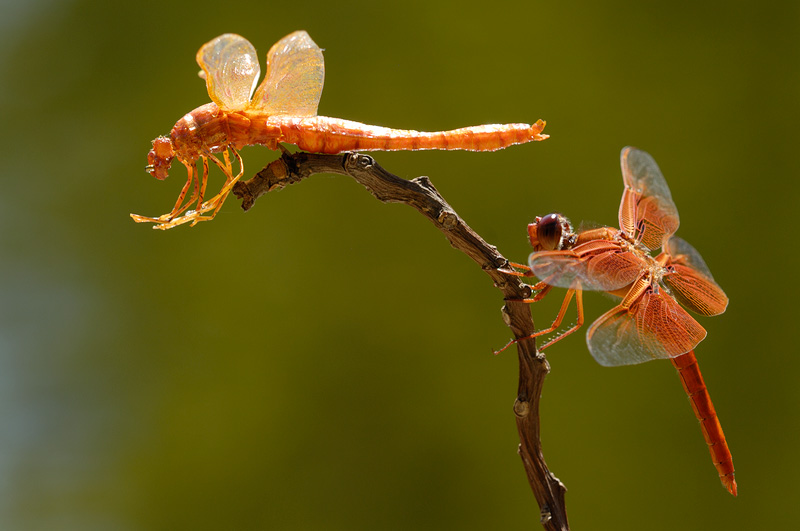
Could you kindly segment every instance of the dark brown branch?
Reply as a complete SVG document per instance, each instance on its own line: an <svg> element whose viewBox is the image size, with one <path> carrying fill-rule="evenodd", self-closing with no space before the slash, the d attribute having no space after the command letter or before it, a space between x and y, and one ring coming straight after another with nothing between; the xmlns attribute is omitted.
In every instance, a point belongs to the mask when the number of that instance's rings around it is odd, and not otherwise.
<svg viewBox="0 0 800 531"><path fill-rule="evenodd" d="M347 153L335 155L301 153L292 154L286 153L261 171L249 181L236 183L232 192L242 200L243 210L249 210L260 196L271 190L291 184L317 173L330 173L347 175L355 179L381 201L405 203L415 208L443 232L453 247L463 252L478 264L500 290L507 302L502 311L504 320L516 338L525 338L534 332L534 324L527 304L515 301L531 296L530 287L515 277L502 273L497 269L508 267L508 261L492 246L487 243L464 222L441 196L427 177L421 177L408 181L389 173L376 163L372 157L357 153ZM564 494L567 488L547 469L541 449L539 415L539 405L544 379L549 371L549 366L544 356L536 351L534 340L524 339L517 343L520 367L518 392L514 407L520 440L519 451L530 484L540 508L541 523L546 530L568 531Z"/></svg>

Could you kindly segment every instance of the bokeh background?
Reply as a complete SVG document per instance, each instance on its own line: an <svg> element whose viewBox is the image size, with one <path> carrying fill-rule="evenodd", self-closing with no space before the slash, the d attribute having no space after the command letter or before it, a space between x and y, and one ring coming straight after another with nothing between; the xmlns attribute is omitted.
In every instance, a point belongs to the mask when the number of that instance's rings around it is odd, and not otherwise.
<svg viewBox="0 0 800 531"><path fill-rule="evenodd" d="M533 217L557 210L577 220L614 225L622 187L617 155L625 144L648 150L660 164L681 213L680 235L697 246L732 301L724 316L699 319L710 333L697 353L734 456L741 496L735 500L722 489L677 375L667 361L607 370L593 362L580 333L547 352L552 365L542 402L543 444L548 465L567 485L568 512L574 529L790 529L799 519L797 303L798 124L800 8L796 2L435 2L156 2L29 1L0 3L0 136L4 148L0 177L0 528L12 530L289 529L537 529L538 510L519 461L513 410L517 376L516 353L490 354L511 337L500 316L501 295L476 265L450 247L438 231L407 206L382 204L344 177L318 176L263 198L246 215L232 198L213 222L161 232L131 222L129 212L155 216L170 209L186 175L177 165L167 182L157 182L142 171L151 139L168 131L180 116L209 100L193 57L201 44L225 31L246 35L263 56L273 42L292 31L305 28L325 51L327 74L320 114L403 128L445 129L474 124L545 120L552 139L491 154L429 152L376 154L378 162L401 177L428 175L462 217L510 260L525 261L529 252L525 227ZM277 156L262 147L243 149L248 176ZM588 320L598 316L613 303L600 295L587 296ZM549 323L558 300L533 309L538 325Z"/></svg>

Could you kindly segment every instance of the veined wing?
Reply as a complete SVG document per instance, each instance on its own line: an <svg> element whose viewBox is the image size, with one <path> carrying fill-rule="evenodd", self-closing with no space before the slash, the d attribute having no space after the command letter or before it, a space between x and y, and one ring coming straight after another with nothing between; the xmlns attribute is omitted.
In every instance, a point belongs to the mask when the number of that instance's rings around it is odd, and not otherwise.
<svg viewBox="0 0 800 531"><path fill-rule="evenodd" d="M621 153L621 168L625 187L619 211L620 228L629 236L640 242L649 249L656 249L662 247L664 241L676 231L679 225L679 216L668 186L655 160L647 153L632 147L624 147Z"/></svg>
<svg viewBox="0 0 800 531"><path fill-rule="evenodd" d="M210 99L222 109L230 111L241 110L247 107L260 74L260 68L255 48L249 41L236 34L223 34L202 46L196 56L197 61L204 72Z"/></svg>
<svg viewBox="0 0 800 531"><path fill-rule="evenodd" d="M264 111L271 115L316 116L324 82L324 62L322 51L305 31L296 31L282 39L272 46L267 56L267 69L265 78L256 91L251 104L251 108Z"/></svg>
<svg viewBox="0 0 800 531"><path fill-rule="evenodd" d="M631 284L638 276L645 264L641 258L632 252L623 250L618 242L605 240L588 241L569 250L559 251L544 251L532 253L529 258L529 265L536 276L550 285L569 288L579 281L581 289L597 291L613 291Z"/></svg>
<svg viewBox="0 0 800 531"><path fill-rule="evenodd" d="M587 344L592 356L603 366L615 366L641 363L654 359L672 358L690 351L707 336L705 329L693 318L668 294L663 290L656 292L651 285L637 301L628 308L617 306L597 319L587 331Z"/></svg>
<svg viewBox="0 0 800 531"><path fill-rule="evenodd" d="M718 315L724 312L728 303L728 299L724 292L716 283L707 266L698 251L686 241L677 237L672 237L667 242L664 249L670 257L666 265L672 271L664 275L663 283L671 289L676 299L690 309L700 314L709 316Z"/></svg>
<svg viewBox="0 0 800 531"><path fill-rule="evenodd" d="M710 270L698 251L684 239L673 235L667 242L664 247L664 251L670 255L670 263L683 265L691 268L709 279L714 280Z"/></svg>

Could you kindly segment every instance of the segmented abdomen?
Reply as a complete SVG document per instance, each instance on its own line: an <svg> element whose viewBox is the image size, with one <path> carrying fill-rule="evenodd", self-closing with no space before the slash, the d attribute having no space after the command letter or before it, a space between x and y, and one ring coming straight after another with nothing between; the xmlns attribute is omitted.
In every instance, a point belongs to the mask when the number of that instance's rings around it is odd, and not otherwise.
<svg viewBox="0 0 800 531"><path fill-rule="evenodd" d="M734 469L730 452L720 423L707 390L693 351L671 359L681 378L685 390L690 399L691 404L697 418L700 422L704 438L709 447L713 462L719 474L721 481L728 491L735 496L737 495L737 487L734 477Z"/></svg>
<svg viewBox="0 0 800 531"><path fill-rule="evenodd" d="M267 121L268 126L277 126L281 132L281 141L297 145L300 149L317 153L337 153L345 151L360 151L379 150L383 151L406 150L429 150L433 149L448 150L492 151L515 144L544 139L548 136L541 134L545 124L541 119L533 125L521 124L485 125L468 127L449 131L429 132L392 129L321 116L304 118L287 116L271 116Z"/></svg>

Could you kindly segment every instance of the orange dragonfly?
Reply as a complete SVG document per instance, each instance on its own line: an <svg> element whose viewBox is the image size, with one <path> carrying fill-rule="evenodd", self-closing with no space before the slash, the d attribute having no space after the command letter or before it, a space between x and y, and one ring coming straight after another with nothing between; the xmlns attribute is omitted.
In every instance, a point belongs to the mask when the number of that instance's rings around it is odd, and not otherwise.
<svg viewBox="0 0 800 531"><path fill-rule="evenodd" d="M621 153L621 167L625 186L619 211L619 229L604 227L574 232L568 219L558 213L538 218L528 226L529 237L534 250L529 259L529 265L510 264L525 271L506 271L519 276L535 276L542 281L533 286L534 297L523 301L534 302L540 300L555 286L568 289L556 319L549 328L534 333L529 338L552 333L559 328L571 301L575 296L578 317L575 325L542 346L541 350L574 332L584 324L582 290L602 291L621 298L621 302L596 320L587 330L587 344L592 355L602 366L616 366L640 363L654 359L669 359L678 371L695 413L722 483L733 496L737 495L732 456L697 363L693 349L706 337L706 330L680 306L679 302L696 313L708 316L719 315L725 311L729 299L714 280L702 257L689 243L673 235L679 224L679 216L666 182L653 158L647 153L628 146ZM650 252L659 248L663 251L654 257Z"/></svg>
<svg viewBox="0 0 800 531"><path fill-rule="evenodd" d="M427 149L493 151L517 144L547 139L548 135L541 134L546 122L539 120L534 125L522 124L485 125L440 132L424 132L392 129L316 115L324 80L324 62L321 50L304 31L297 31L278 41L268 52L266 77L256 89L260 68L255 47L240 35L224 34L203 45L196 56L212 102L193 110L178 121L169 136L156 138L148 155L147 171L159 180L166 179L172 161L175 157L187 168L188 178L171 212L156 218L130 214L136 222L154 222L157 229L168 229L187 222L195 223L213 218L244 171L238 150L247 145L261 145L276 150L281 142L293 144L304 150L317 153L337 153L353 150L423 150ZM210 160L223 171L227 179L219 193L209 200L204 199ZM235 174L229 151L237 161L239 169ZM202 175L198 174L196 163L202 159ZM188 201L183 201L193 184L193 191ZM223 153L222 161L214 153Z"/></svg>

